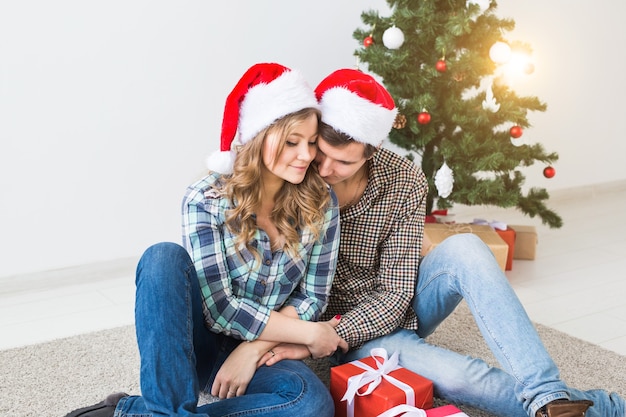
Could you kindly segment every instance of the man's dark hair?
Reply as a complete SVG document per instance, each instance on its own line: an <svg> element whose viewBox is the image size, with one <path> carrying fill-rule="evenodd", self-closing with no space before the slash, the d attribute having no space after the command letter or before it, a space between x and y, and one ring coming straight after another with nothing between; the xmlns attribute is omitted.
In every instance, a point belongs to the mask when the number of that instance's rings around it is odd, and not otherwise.
<svg viewBox="0 0 626 417"><path fill-rule="evenodd" d="M353 142L363 143L342 132L337 131L331 126L321 121L318 127L319 135L330 145L334 147L343 147ZM364 144L364 157L368 159L379 149L371 144Z"/></svg>

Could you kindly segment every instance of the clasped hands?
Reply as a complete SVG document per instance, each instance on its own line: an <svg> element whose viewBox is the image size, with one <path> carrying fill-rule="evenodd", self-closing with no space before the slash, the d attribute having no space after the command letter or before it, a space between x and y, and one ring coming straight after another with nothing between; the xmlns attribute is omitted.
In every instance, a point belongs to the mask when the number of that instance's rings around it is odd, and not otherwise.
<svg viewBox="0 0 626 417"><path fill-rule="evenodd" d="M348 350L348 344L336 333L335 328L339 322L339 316L328 321L322 322L310 323L312 331L310 336L310 343L303 344L291 343L276 343L257 340L249 343L241 343L229 356L220 368L212 385L211 394L223 399L243 395L257 368L263 365L271 366L284 359L300 360L311 357L316 359L331 356L338 348L345 352Z"/></svg>
<svg viewBox="0 0 626 417"><path fill-rule="evenodd" d="M336 334L335 328L339 322L340 318L336 317L326 322L317 322L312 335L312 342L308 344L280 343L263 355L259 362L259 366L264 364L270 366L284 359L302 360L310 357L316 359L327 357L335 353L337 349L341 349L345 353L348 349L348 343Z"/></svg>

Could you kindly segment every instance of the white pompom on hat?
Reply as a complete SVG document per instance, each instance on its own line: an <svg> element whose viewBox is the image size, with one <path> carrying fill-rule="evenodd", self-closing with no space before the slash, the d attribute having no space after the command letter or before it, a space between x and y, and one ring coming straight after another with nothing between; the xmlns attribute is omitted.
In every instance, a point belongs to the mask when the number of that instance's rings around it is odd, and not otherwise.
<svg viewBox="0 0 626 417"><path fill-rule="evenodd" d="M316 87L315 91L322 113L322 121L359 142L379 146L386 139L393 126L397 114L397 110L393 99L387 90L371 76L355 69L339 69L328 76Z"/></svg>
<svg viewBox="0 0 626 417"><path fill-rule="evenodd" d="M300 73L277 63L258 63L249 68L239 81L227 98L224 111L220 143L220 151L215 152L207 158L207 167L213 171L226 174L231 173L235 156L231 149L238 132L238 143L242 145L247 143L263 130L282 117L306 108L319 108L318 102L312 89Z"/></svg>

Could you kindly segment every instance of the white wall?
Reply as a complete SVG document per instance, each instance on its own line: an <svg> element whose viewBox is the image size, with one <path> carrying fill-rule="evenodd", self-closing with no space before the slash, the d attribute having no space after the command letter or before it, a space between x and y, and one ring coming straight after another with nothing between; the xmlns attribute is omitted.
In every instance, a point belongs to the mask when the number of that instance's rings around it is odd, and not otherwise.
<svg viewBox="0 0 626 417"><path fill-rule="evenodd" d="M557 175L549 180L542 177L540 165L528 170L527 185L544 187L553 190L626 179L626 166L624 159L626 144L623 133L624 113L623 98L626 94L626 62L621 55L622 45L626 44L626 27L623 23L623 17L626 12L626 3L601 0L593 4L580 0L532 0L528 1L502 0L498 3L499 16L515 19L516 29L506 37L527 42L532 45L536 62L536 70L521 89L537 96L548 104L548 111L531 115L532 128L524 134L532 140L543 143L548 150L559 153L559 160L555 165Z"/></svg>
<svg viewBox="0 0 626 417"><path fill-rule="evenodd" d="M87 1L83 0L0 0L0 277L129 257L138 257L147 246L161 240L180 241L180 203L185 187L203 172L205 156L217 147L224 99L241 74L256 61L275 61L302 70L313 86L334 68L355 66L353 52L360 44L351 38L354 28L361 27L360 12L372 8L388 13L385 0L299 2L291 0L242 0L229 2L142 0ZM621 99L626 92L623 63L616 58L626 35L620 19L626 6L606 0L590 5L581 1L501 0L498 14L515 19L518 29L507 37L530 42L535 50L536 72L520 87L548 103L548 112L531 117L534 127L525 134L560 154L556 177L548 181L540 175L541 166L529 173L528 184L556 189L626 179L626 169L622 161L626 146L621 134Z"/></svg>

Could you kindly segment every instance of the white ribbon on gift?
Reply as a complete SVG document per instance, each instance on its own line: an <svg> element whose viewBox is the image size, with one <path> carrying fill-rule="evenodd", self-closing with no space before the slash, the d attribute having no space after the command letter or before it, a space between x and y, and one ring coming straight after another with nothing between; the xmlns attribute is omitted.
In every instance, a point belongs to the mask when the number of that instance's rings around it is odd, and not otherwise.
<svg viewBox="0 0 626 417"><path fill-rule="evenodd" d="M398 364L398 354L396 351L389 359L386 349L382 348L375 348L370 351L370 355L375 359L377 370L360 361L352 361L351 364L366 371L348 378L348 387L341 401L347 400L347 417L354 417L354 399L355 395L364 396L371 394L378 386L382 381L383 378L398 388L405 392L406 404L415 405L415 392L411 386L387 374L401 367ZM368 389L360 394L359 390L369 384ZM383 358L380 362L378 357Z"/></svg>
<svg viewBox="0 0 626 417"><path fill-rule="evenodd" d="M398 416L405 417L426 417L427 415L425 410L412 406L404 404L405 405L399 405L392 408L378 415L377 417L394 417Z"/></svg>
<svg viewBox="0 0 626 417"><path fill-rule="evenodd" d="M426 411L413 406L404 404L396 406L378 415L377 417L427 417ZM453 414L446 416L448 417L469 417L468 415L462 412L460 412Z"/></svg>
<svg viewBox="0 0 626 417"><path fill-rule="evenodd" d="M473 219L475 220L471 223L473 224L480 225L488 225L492 227L494 229L503 230L507 230L507 224L503 222L496 221L488 222L486 220L482 219Z"/></svg>

